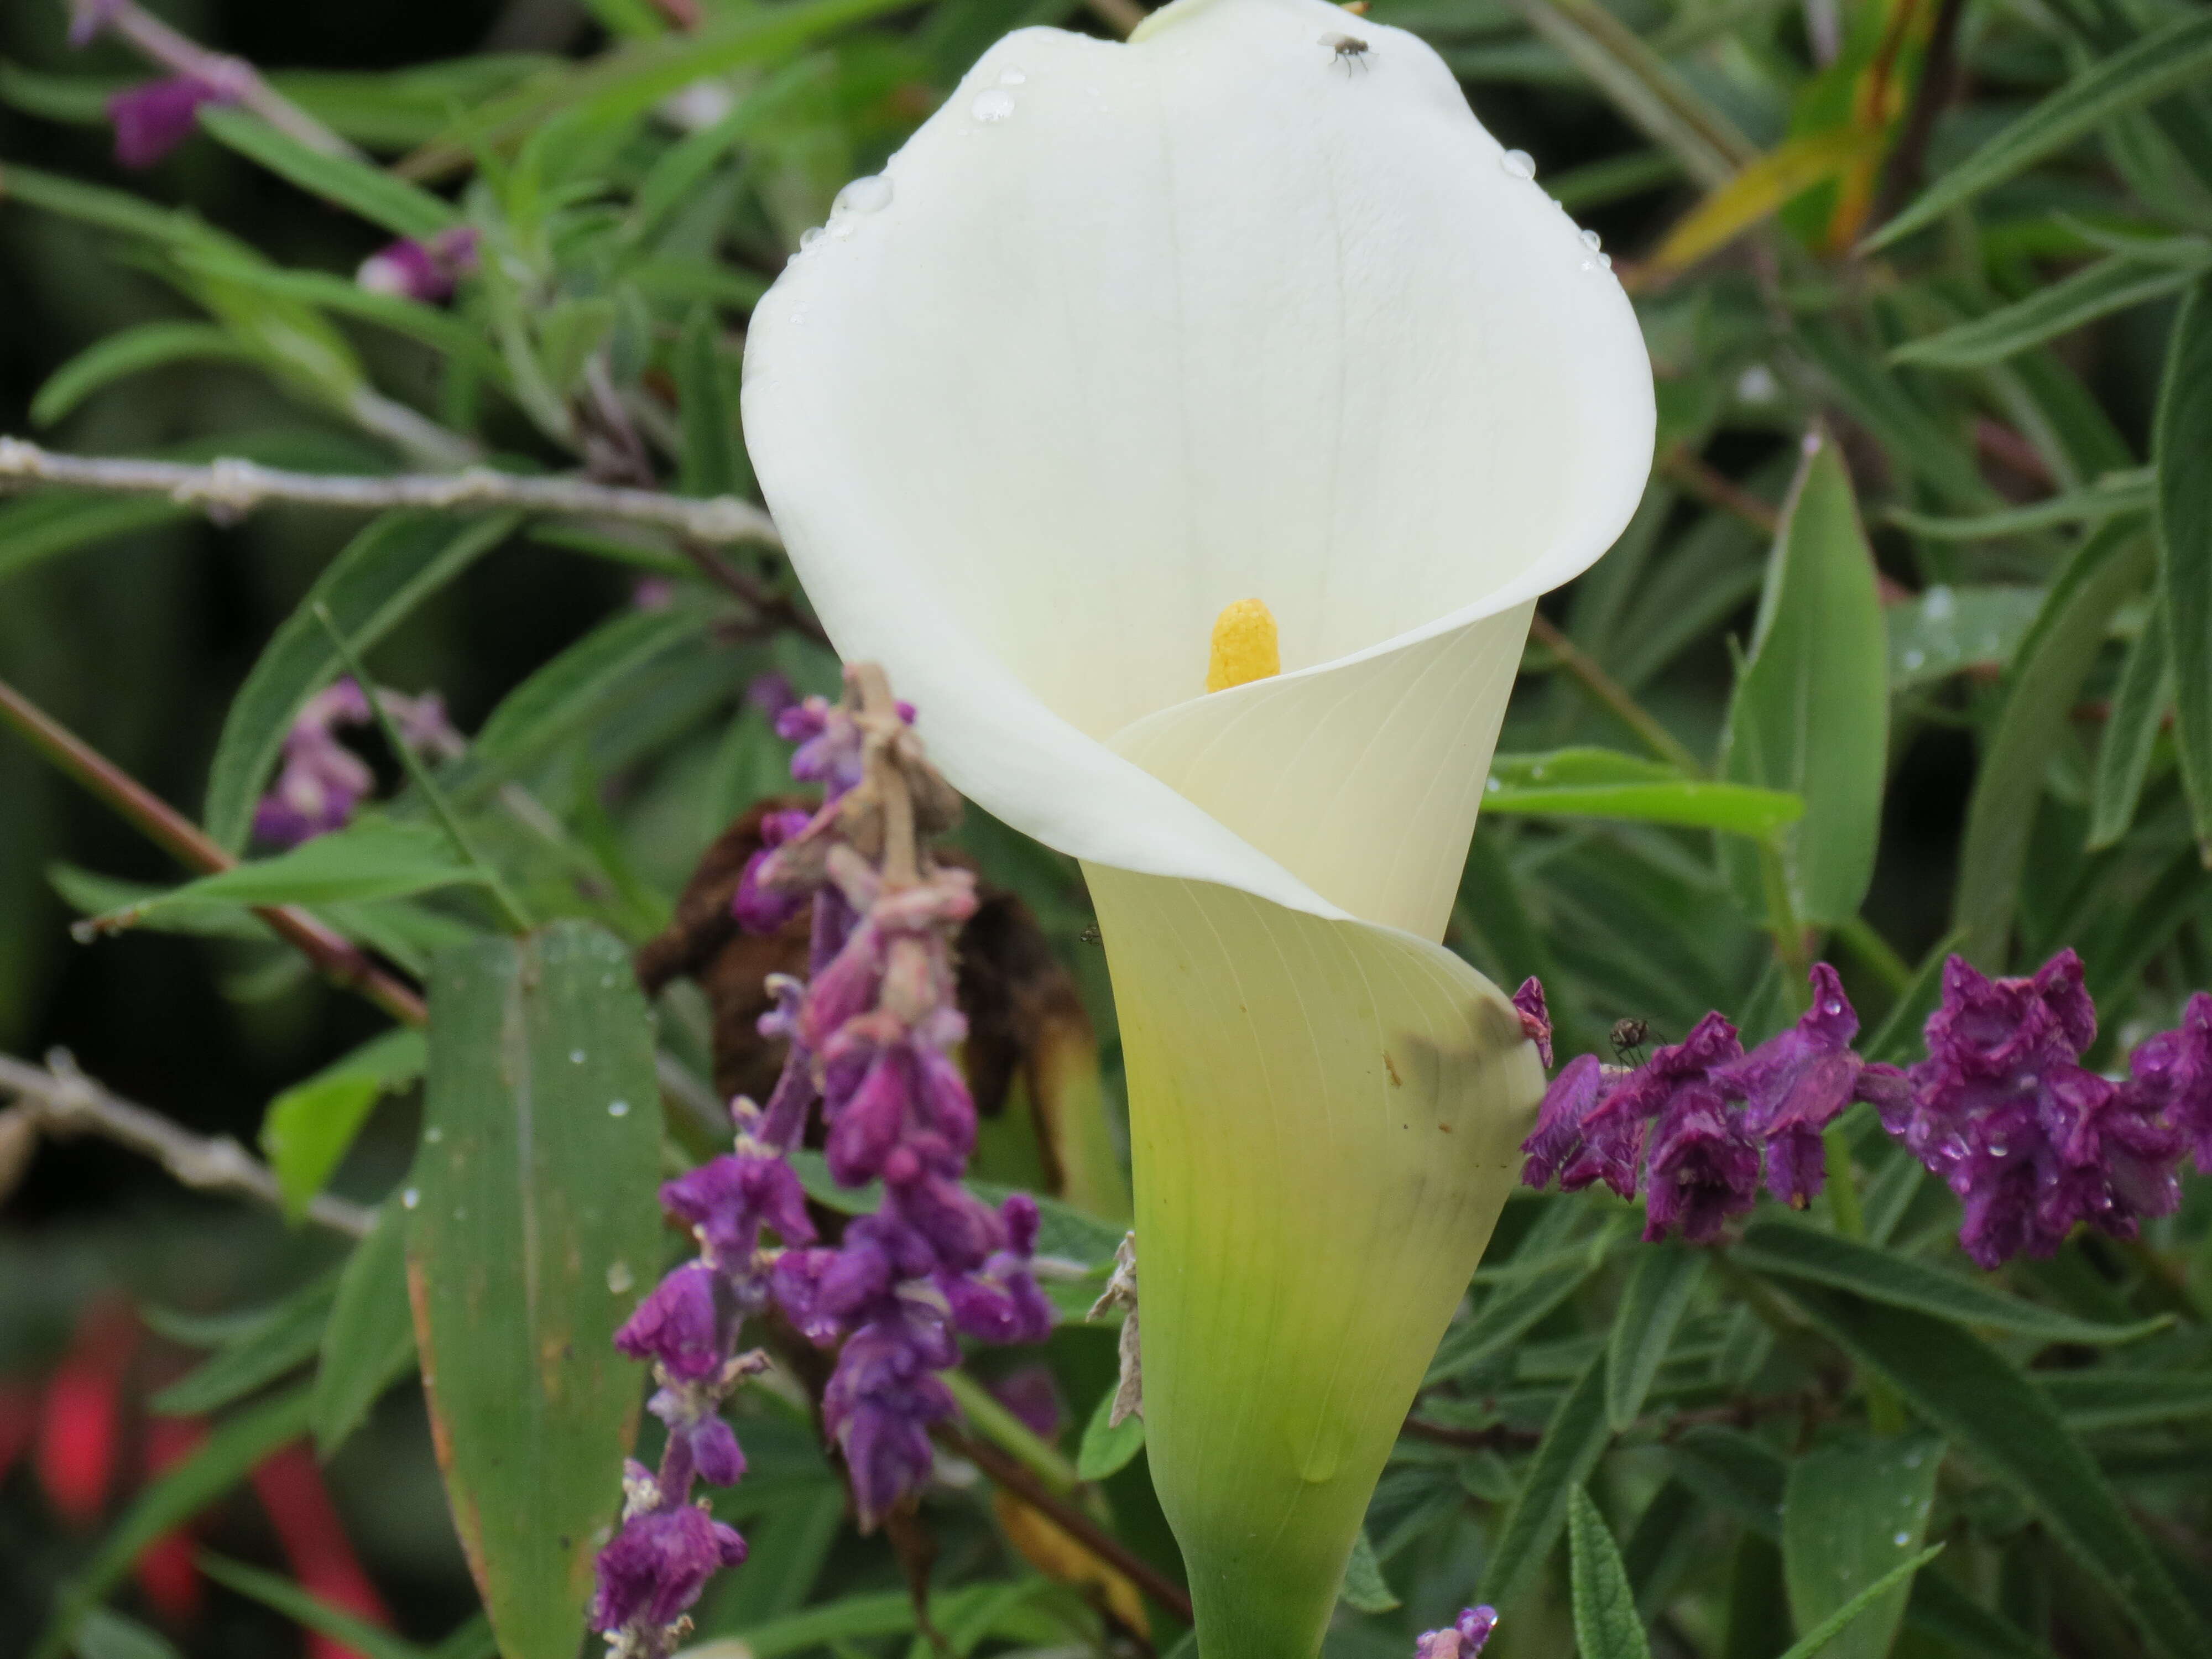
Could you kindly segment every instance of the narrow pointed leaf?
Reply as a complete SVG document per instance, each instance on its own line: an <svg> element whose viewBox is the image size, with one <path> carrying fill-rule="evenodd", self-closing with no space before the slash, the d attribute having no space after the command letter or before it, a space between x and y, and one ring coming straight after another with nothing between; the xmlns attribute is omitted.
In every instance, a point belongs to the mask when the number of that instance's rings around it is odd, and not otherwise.
<svg viewBox="0 0 2212 1659"><path fill-rule="evenodd" d="M1346 1569L1339 1600L1356 1611L1373 1613L1392 1611L1403 1604L1385 1579L1372 1542L1364 1528L1357 1536Z"/></svg>
<svg viewBox="0 0 2212 1659"><path fill-rule="evenodd" d="M1878 152L1884 138L1881 131L1844 126L1790 138L1745 167L1698 204L1670 230L1651 260L1656 272L1679 270L1706 257L1806 191L1831 179Z"/></svg>
<svg viewBox="0 0 2212 1659"><path fill-rule="evenodd" d="M661 1257L654 1193L660 1128L650 1020L623 946L591 925L561 921L522 941L490 938L441 956L432 975L425 1133L408 1204L407 1252L417 1334L449 1500L472 1573L508 1659L572 1659L583 1632L597 1536L619 1507L614 1478L635 1431L643 1377L611 1342Z"/></svg>
<svg viewBox="0 0 2212 1659"><path fill-rule="evenodd" d="M2170 649L2176 681L2175 735L2177 753L2199 844L2212 844L2212 471L2204 459L2212 453L2212 278L2192 289L2173 325L2155 426L2154 447L2158 467L2157 541ZM2197 20L2212 29L2212 16Z"/></svg>
<svg viewBox="0 0 2212 1659"><path fill-rule="evenodd" d="M694 310L678 343L676 369L683 441L681 483L684 494L708 497L742 492L750 485L750 469L745 465L736 407L722 368L720 326L711 308L702 306Z"/></svg>
<svg viewBox="0 0 2212 1659"><path fill-rule="evenodd" d="M1752 1224L1731 1255L1735 1262L1759 1273L1848 1291L1886 1304L1967 1325L2003 1330L2045 1342L2106 1346L2137 1341L2171 1326L2171 1316L2126 1324L2109 1324L2080 1318L2027 1302L1990 1287L1985 1279L1966 1279L1893 1252L1875 1249L1806 1224L1769 1215Z"/></svg>
<svg viewBox="0 0 2212 1659"><path fill-rule="evenodd" d="M304 1363L317 1351L337 1291L336 1273L318 1279L272 1307L191 1372L152 1397L153 1409L169 1415L194 1415L217 1410L264 1386Z"/></svg>
<svg viewBox="0 0 2212 1659"><path fill-rule="evenodd" d="M297 1220L310 1200L326 1185L380 1096L406 1088L420 1077L428 1053L422 1031L401 1028L373 1039L273 1098L264 1115L258 1139L278 1181L289 1215Z"/></svg>
<svg viewBox="0 0 2212 1659"><path fill-rule="evenodd" d="M1785 1581L1796 1626L1811 1632L1921 1547L1944 1448L1934 1437L1918 1435L1875 1439L1848 1437L1816 1448L1792 1463L1784 1497L1782 1539ZM1863 1611L1825 1650L1829 1659L1886 1659L1909 1595L1902 1583Z"/></svg>
<svg viewBox="0 0 2212 1659"><path fill-rule="evenodd" d="M195 1556L196 1565L212 1580L267 1607L364 1659L426 1659L426 1650L386 1630L330 1604L295 1581L207 1551Z"/></svg>
<svg viewBox="0 0 2212 1659"><path fill-rule="evenodd" d="M2212 244L2200 244L2197 256L2186 261L2137 262L2118 255L2089 265L2014 304L1898 348L1890 353L1891 362L1946 368L1972 368L1996 363L2100 318L2175 292L2189 285L2212 261Z"/></svg>
<svg viewBox="0 0 2212 1659"><path fill-rule="evenodd" d="M1495 757L1482 801L1486 813L1612 818L1712 829L1758 838L1765 836L1803 816L1803 800L1786 791L1692 779L1673 767L1608 750L1577 748L1542 754Z"/></svg>
<svg viewBox="0 0 2212 1659"><path fill-rule="evenodd" d="M1941 1543L1892 1568L1786 1650L1778 1659L1813 1659L1826 1654L1836 1636L1847 1628L1893 1590L1905 1588L1919 1571L1943 1552Z"/></svg>
<svg viewBox="0 0 2212 1659"><path fill-rule="evenodd" d="M1146 1437L1142 1413L1131 1413L1116 1426L1109 1422L1116 1389L1109 1387L1086 1422L1079 1443L1076 1466L1078 1476L1087 1482L1103 1480L1127 1465L1144 1448Z"/></svg>
<svg viewBox="0 0 2212 1659"><path fill-rule="evenodd" d="M1641 1249L1615 1313L1608 1342L1607 1394L1607 1420L1615 1431L1625 1431L1635 1421L1703 1273L1705 1259L1703 1251L1671 1243Z"/></svg>
<svg viewBox="0 0 2212 1659"><path fill-rule="evenodd" d="M1954 923L1964 932L1963 954L1986 969L2001 969L2005 961L2031 835L2043 795L2047 766L2118 611L2140 587L2151 569L2150 547L2138 526L2123 523L2108 526L2081 546L2052 588L2038 621L2015 657L2006 703L1981 761L1969 805L1954 904Z"/></svg>
<svg viewBox="0 0 2212 1659"><path fill-rule="evenodd" d="M1894 507L1886 514L1889 520L1918 535L1937 541L1966 541L1990 539L2067 526L2096 524L2123 515L2150 512L2154 505L2154 471L2150 468L2130 469L2107 473L2085 485L2017 508L1960 516L1931 515ZM2029 588L1998 591L2033 592Z"/></svg>
<svg viewBox="0 0 2212 1659"><path fill-rule="evenodd" d="M1581 1489L1610 1438L1605 1413L1605 1354L1595 1355L1550 1419L1525 1477L1522 1492L1503 1525L1484 1571L1480 1594L1482 1600L1506 1612L1531 1585L1567 1521L1569 1495Z"/></svg>
<svg viewBox="0 0 2212 1659"><path fill-rule="evenodd" d="M160 893L93 920L102 931L129 927L173 905L195 910L216 902L243 907L344 903L404 896L443 887L481 882L481 875L457 860L442 833L424 825L371 818L306 842L281 854L248 861Z"/></svg>
<svg viewBox="0 0 2212 1659"><path fill-rule="evenodd" d="M2113 845L2125 835L2134 821L2163 721L2172 703L2174 682L2167 649L2168 629L2162 607L2151 615L2128 655L2098 753L2087 847L2093 851Z"/></svg>
<svg viewBox="0 0 2212 1659"><path fill-rule="evenodd" d="M1886 607L1890 683L1893 691L1933 683L1969 669L2000 670L2007 665L2032 624L2045 597L2039 588L2010 586L1952 586L1938 584L1913 599Z"/></svg>
<svg viewBox="0 0 2212 1659"><path fill-rule="evenodd" d="M2186 14L2074 77L1952 168L1863 244L1868 250L1886 246L2087 134L2113 117L2150 102L2212 70L2212 15Z"/></svg>
<svg viewBox="0 0 2212 1659"><path fill-rule="evenodd" d="M347 209L400 237L427 238L460 223L459 210L438 197L367 162L310 148L243 109L217 103L200 109L199 125L227 147L325 201Z"/></svg>
<svg viewBox="0 0 2212 1659"><path fill-rule="evenodd" d="M1875 580L1875 567L1840 453L1823 438L1800 470L1772 554L1750 658L1732 699L1722 773L1733 782L1795 793L1804 801L1804 817L1782 837L1782 854L1798 915L1806 921L1833 923L1855 916L1872 876L1884 783L1889 700L1884 625ZM1724 850L1732 878L1753 915L1762 910L1756 853L1730 842Z"/></svg>
<svg viewBox="0 0 2212 1659"><path fill-rule="evenodd" d="M2072 1429L2083 1431L2173 1421L2212 1416L2212 1377L2195 1373L2115 1371L2106 1367L2076 1372L2057 1371L2037 1375L2036 1380Z"/></svg>
<svg viewBox="0 0 2212 1659"><path fill-rule="evenodd" d="M366 652L419 605L506 537L516 520L508 514L472 518L412 513L386 514L370 523L326 568L290 617L278 629L231 705L210 768L204 823L216 842L234 853L246 846L256 801L266 785L292 721L309 696L337 677L340 663L328 635L315 617L316 607L325 605L356 652Z"/></svg>
<svg viewBox="0 0 2212 1659"><path fill-rule="evenodd" d="M1569 1492L1569 1530L1571 1563L1571 1597L1577 1644L1581 1659L1649 1659L1650 1650L1620 1552L1605 1522L1583 1486L1577 1484Z"/></svg>
<svg viewBox="0 0 2212 1659"><path fill-rule="evenodd" d="M1906 1625L1966 1652L1989 1656L1990 1659L2053 1659L2051 1650L2004 1617L1981 1606L1942 1574L1926 1574L1914 1577L1905 1616Z"/></svg>
<svg viewBox="0 0 2212 1659"><path fill-rule="evenodd" d="M379 1212L375 1228L349 1259L340 1276L337 1298L323 1331L312 1397L312 1427L319 1455L327 1460L364 1420L379 1397L412 1370L416 1341L408 1294L405 1253L405 1212L400 1204L388 1201Z"/></svg>
<svg viewBox="0 0 2212 1659"><path fill-rule="evenodd" d="M1886 1376L1908 1403L1988 1474L2007 1485L2038 1514L2053 1538L2110 1590L2160 1651L2174 1659L2196 1659L2212 1647L2212 1634L2177 1590L2162 1564L2104 1475L2046 1398L2000 1352L1961 1328L1929 1316L1785 1282L1785 1292L1814 1324L1856 1359Z"/></svg>
<svg viewBox="0 0 2212 1659"><path fill-rule="evenodd" d="M133 325L106 336L58 368L40 387L31 406L32 421L43 427L58 422L99 390L137 374L185 362L258 362L261 355L222 328L203 323L163 320Z"/></svg>

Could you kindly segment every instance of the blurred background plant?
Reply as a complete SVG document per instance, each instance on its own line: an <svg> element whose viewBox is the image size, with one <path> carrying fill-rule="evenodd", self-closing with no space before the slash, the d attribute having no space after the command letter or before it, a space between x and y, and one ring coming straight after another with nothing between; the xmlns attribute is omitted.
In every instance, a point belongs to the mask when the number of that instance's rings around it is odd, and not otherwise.
<svg viewBox="0 0 2212 1659"><path fill-rule="evenodd" d="M1659 377L1661 459L1621 545L1540 617L1449 940L1503 986L1540 975L1563 1058L1684 1036L1709 1007L1749 1044L1797 1015L1806 962L1844 969L1871 1060L1912 1059L1953 950L1992 972L2078 949L2103 1022L2089 1063L2112 1068L2212 980L2212 10L2193 0L1373 0L1371 16L1424 34L1466 83L1478 113L1600 241L1636 298ZM490 1651L397 1309L394 1210L413 1206L423 1058L407 981L504 915L586 921L641 953L671 1145L656 1151L649 1112L530 1181L635 1165L645 1211L590 1222L634 1254L660 1168L714 1151L715 1097L765 1092L778 1060L751 1026L804 941L727 924L761 813L790 783L774 719L795 692L834 692L837 670L761 521L521 501L447 513L330 511L235 469L166 494L35 490L0 505L0 678L198 823L198 842L110 785L103 800L0 738L0 1048L81 1066L0 1076L0 1648L469 1659ZM448 472L467 464L615 489L749 499L738 373L746 313L783 260L837 216L989 40L1035 22L1126 33L1135 0L20 1L0 16L0 428L59 451L323 474ZM1873 1656L2212 1652L2212 1185L2134 1240L2081 1235L2049 1258L1979 1274L1959 1256L1957 1202L1854 1111L1855 1176L1794 1220L1756 1219L1718 1249L1632 1243L1626 1206L1528 1193L1511 1205L1369 1515L1331 1656L1403 1655L1480 1589L1504 1623L1486 1652L1777 1656L1925 1544L1947 1547L1821 1651ZM1115 1334L1071 1316L1048 1344L978 1360L917 1521L860 1535L800 1400L744 1390L748 1480L722 1498L752 1559L696 1608L697 1638L741 1651L1164 1650L1181 1637L1177 1564L1133 1424L1109 1428ZM1050 1288L1071 1315L1103 1288L1125 1213L1116 1048L1088 905L1072 865L970 811L955 843L986 896L961 936L967 1068L985 1117L974 1175L1047 1200L1042 1253L1082 1276ZM529 1632L501 1630L515 1659L565 1659L582 1634L576 1553L494 1567L556 1610ZM313 867L135 908L188 874L347 823ZM353 668L453 723L386 726L365 699L302 706ZM642 1382L611 1358L582 1407L610 1444L635 1418ZM612 1519L611 1463L563 1468L579 1514ZM136 1142L168 1170L110 1144L136 1101L185 1127ZM606 1310L665 1264L617 1255ZM304 902L314 918L258 920L246 905Z"/></svg>

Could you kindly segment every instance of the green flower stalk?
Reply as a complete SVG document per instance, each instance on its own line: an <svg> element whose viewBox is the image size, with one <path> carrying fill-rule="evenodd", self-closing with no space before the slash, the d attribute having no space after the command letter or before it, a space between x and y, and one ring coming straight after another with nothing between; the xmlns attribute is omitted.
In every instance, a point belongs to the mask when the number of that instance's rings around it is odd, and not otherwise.
<svg viewBox="0 0 2212 1659"><path fill-rule="evenodd" d="M878 178L857 181L754 314L744 402L749 449L801 576L841 652L884 664L947 778L996 817L1083 861L1108 948L1130 1079L1145 1397L1152 1474L1189 1567L1204 1659L1307 1659L1316 1651L1364 1505L1427 1362L1516 1178L1544 1075L1517 1011L1441 939L1535 598L1591 563L1628 520L1650 468L1654 415L1649 364L1628 301L1578 228L1474 118L1448 69L1419 40L1316 0L1175 0L1125 45L1041 29L1001 40Z"/></svg>

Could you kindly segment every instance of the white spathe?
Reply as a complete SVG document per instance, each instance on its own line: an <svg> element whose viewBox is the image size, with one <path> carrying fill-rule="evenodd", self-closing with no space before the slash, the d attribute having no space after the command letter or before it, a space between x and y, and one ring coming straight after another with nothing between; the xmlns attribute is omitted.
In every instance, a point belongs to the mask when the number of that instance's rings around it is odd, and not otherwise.
<svg viewBox="0 0 2212 1659"><path fill-rule="evenodd" d="M745 438L794 563L841 653L883 663L946 776L994 816L1086 862L1109 949L1128 1055L1152 1469L1189 1561L1209 1659L1273 1619L1251 1651L1299 1646L1317 1627L1389 1437L1503 1200L1542 1074L1498 991L1440 945L1534 600L1597 558L1629 519L1647 478L1655 425L1650 367L1630 303L1574 224L1475 120L1444 64L1418 38L1316 0L1175 0L1125 45L1039 28L1009 35L786 272L755 311L745 362ZM1280 677L1204 695L1210 627L1225 605L1261 599L1280 627ZM1246 1606L1237 1586L1295 1558L1293 1618L1280 1582Z"/></svg>

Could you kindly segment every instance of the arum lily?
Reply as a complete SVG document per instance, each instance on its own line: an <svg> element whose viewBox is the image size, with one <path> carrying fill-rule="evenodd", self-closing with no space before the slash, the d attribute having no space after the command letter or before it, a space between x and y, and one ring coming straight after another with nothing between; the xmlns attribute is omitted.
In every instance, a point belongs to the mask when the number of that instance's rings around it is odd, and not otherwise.
<svg viewBox="0 0 2212 1659"><path fill-rule="evenodd" d="M1419 39L1316 0L1174 0L1125 44L1033 28L996 44L878 178L858 181L755 312L743 399L750 454L802 579L841 652L883 662L947 777L992 814L1082 860L1109 950L1131 1091L1146 1419L1155 1484L1185 1553L1206 1659L1315 1653L1365 1504L1422 1373L1516 1178L1544 1074L1507 998L1440 945L1534 598L1591 563L1627 521L1647 475L1655 421L1648 361L1627 300L1571 221L1474 118L1448 69Z"/></svg>

